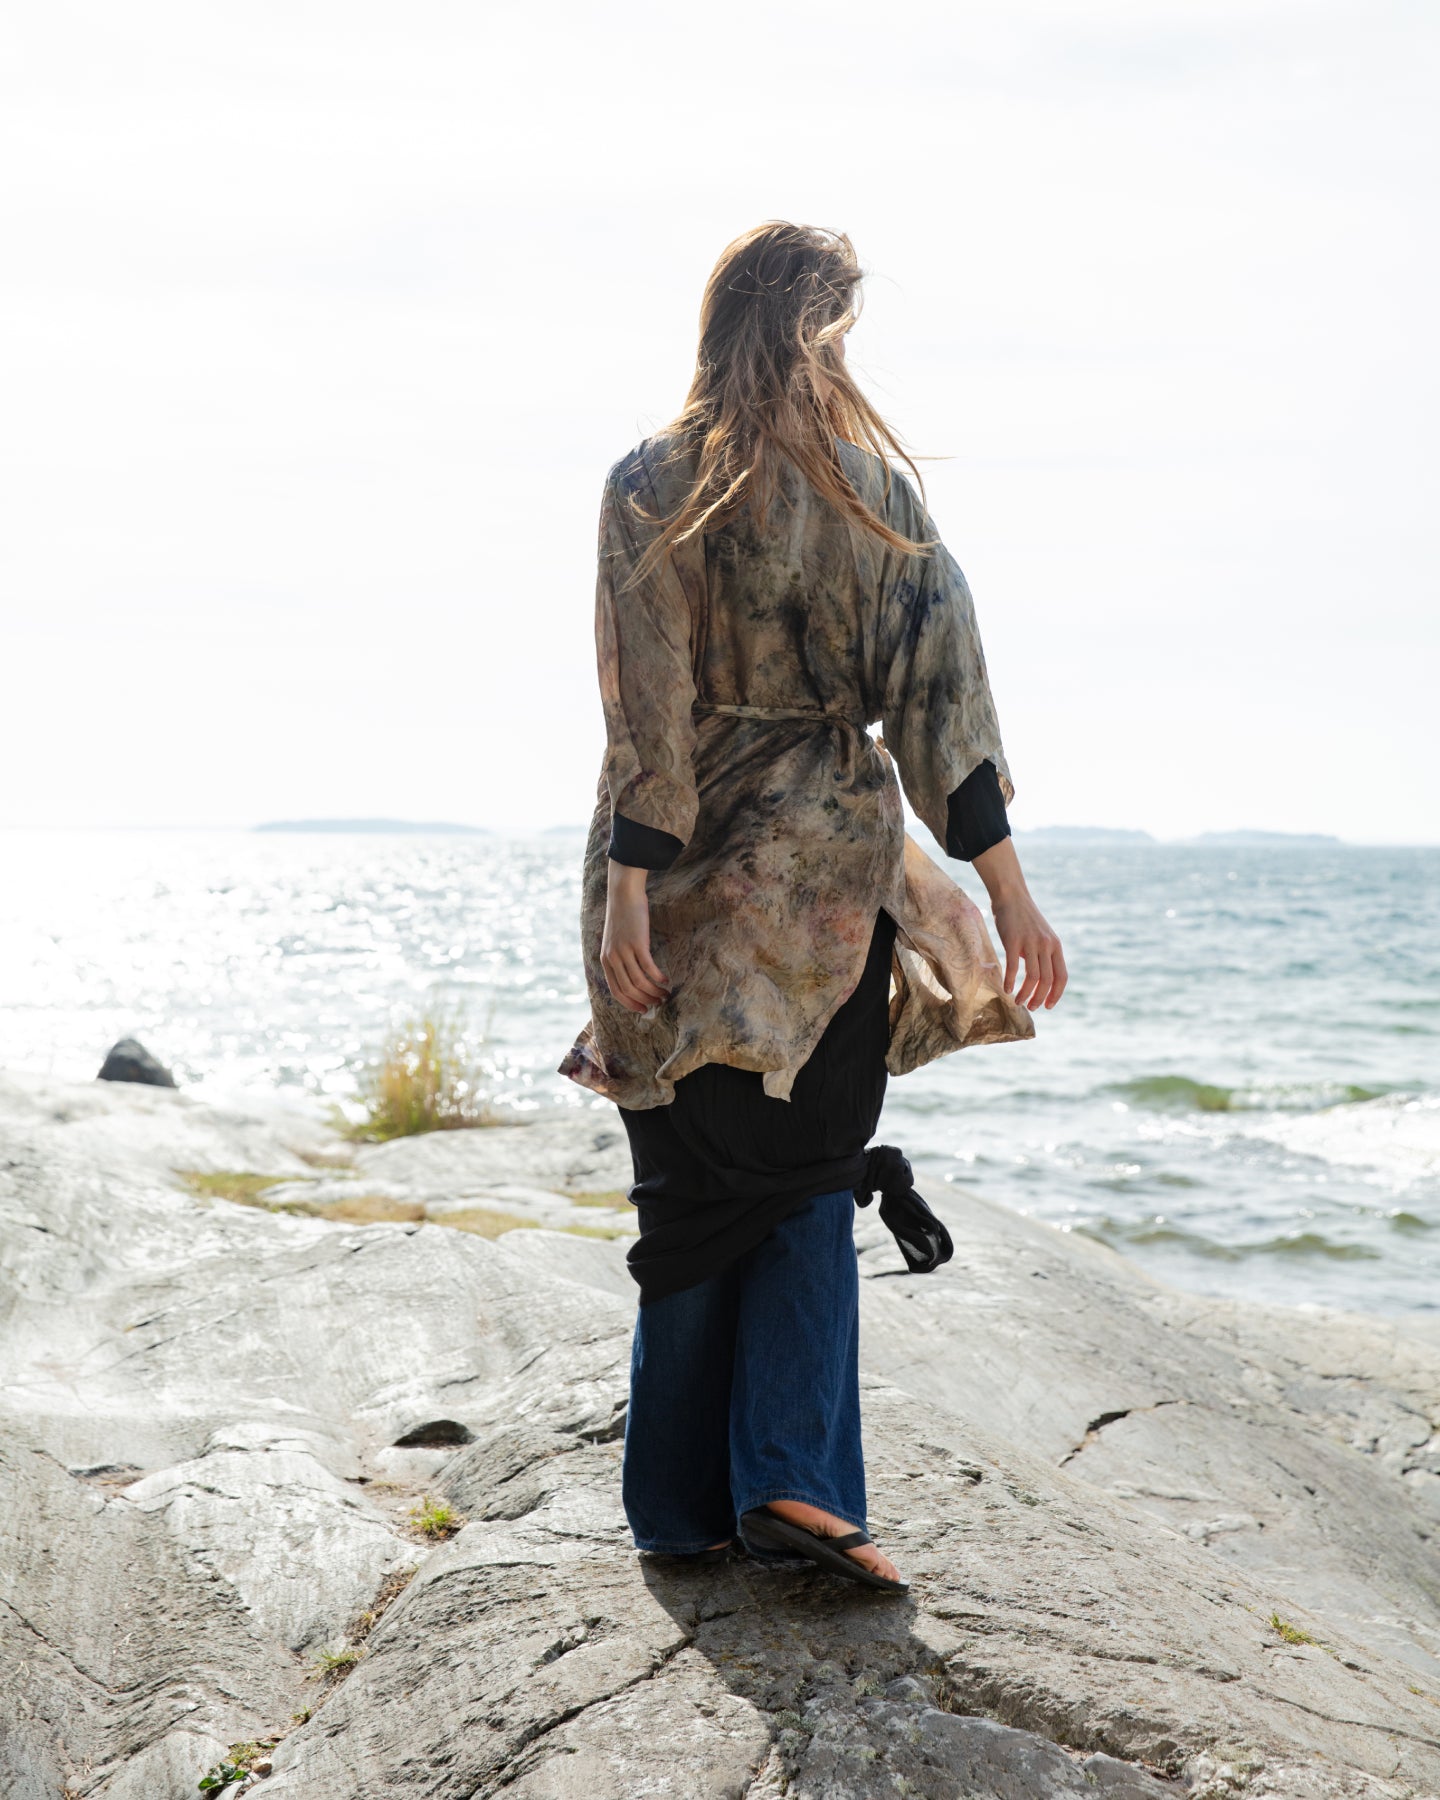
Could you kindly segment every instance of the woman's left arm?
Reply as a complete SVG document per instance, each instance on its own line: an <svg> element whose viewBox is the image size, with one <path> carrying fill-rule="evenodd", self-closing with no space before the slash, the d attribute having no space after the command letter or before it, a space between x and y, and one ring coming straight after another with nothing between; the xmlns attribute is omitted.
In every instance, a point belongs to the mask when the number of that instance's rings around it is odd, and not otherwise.
<svg viewBox="0 0 1440 1800"><path fill-rule="evenodd" d="M884 739L895 758L907 799L950 856L970 861L989 892L996 929L1006 954L1004 989L1031 1010L1057 1004L1068 978L1061 944L1030 895L1011 836L1006 807L1015 795L1003 747L973 600L963 573L938 537L934 524L904 477L896 475L890 523L915 541L931 541L930 551L884 558Z"/></svg>
<svg viewBox="0 0 1440 1800"><path fill-rule="evenodd" d="M981 852L1009 830L1004 810L1015 794L1004 752L973 600L963 572L940 540L931 519L905 476L895 472L886 516L893 528L914 541L929 541L931 549L904 554L888 548L879 559L880 604L879 681L885 746L894 758L903 790L913 809L949 854L968 858Z"/></svg>

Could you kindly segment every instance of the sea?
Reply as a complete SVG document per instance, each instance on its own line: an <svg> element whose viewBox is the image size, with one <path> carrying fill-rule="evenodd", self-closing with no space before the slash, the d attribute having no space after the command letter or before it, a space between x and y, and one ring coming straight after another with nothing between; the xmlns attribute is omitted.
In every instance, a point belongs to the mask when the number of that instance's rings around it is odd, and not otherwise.
<svg viewBox="0 0 1440 1800"><path fill-rule="evenodd" d="M972 1195L1103 1242L1173 1285L1207 1294L1383 1313L1435 1311L1440 1294L1440 848L1296 843L1059 842L1017 837L1032 893L1066 948L1069 989L1027 1042L967 1048L891 1082L877 1140L898 1144L913 1161L919 1187L960 1231ZM582 833L442 835L60 830L0 834L0 1068L89 1080L114 1039L135 1035L201 1096L275 1091L353 1112L360 1073L397 1025L440 1010L461 1029L496 1104L513 1112L610 1107L555 1073L587 1013L577 936ZM971 868L948 864L986 913L984 889Z"/></svg>

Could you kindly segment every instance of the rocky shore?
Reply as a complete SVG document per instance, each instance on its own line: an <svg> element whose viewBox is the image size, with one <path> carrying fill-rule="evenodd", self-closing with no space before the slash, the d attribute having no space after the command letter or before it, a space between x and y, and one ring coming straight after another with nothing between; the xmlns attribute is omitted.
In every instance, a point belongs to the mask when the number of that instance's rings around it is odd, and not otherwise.
<svg viewBox="0 0 1440 1800"><path fill-rule="evenodd" d="M617 1496L633 1287L623 1265L625 1141L611 1110L355 1149L312 1115L271 1103L220 1107L162 1088L56 1082L0 1078L0 1793L7 1800L179 1800L205 1790L298 1800L578 1798L1048 1800L1050 1796L1415 1800L1440 1794L1440 1335L1434 1323L1240 1306L1167 1290L1108 1251L971 1198L938 1198L958 1246L944 1271L910 1279L883 1227L859 1213L871 1526L914 1583L898 1602L801 1570L648 1566L631 1550Z"/></svg>

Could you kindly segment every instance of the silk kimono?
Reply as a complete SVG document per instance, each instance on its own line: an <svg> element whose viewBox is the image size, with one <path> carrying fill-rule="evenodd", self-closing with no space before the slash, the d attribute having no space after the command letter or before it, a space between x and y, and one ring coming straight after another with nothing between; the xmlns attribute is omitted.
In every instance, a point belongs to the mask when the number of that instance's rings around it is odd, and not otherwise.
<svg viewBox="0 0 1440 1800"><path fill-rule="evenodd" d="M694 466L672 438L650 437L610 469L601 504L595 625L606 744L584 859L580 928L591 1015L558 1070L630 1110L669 1105L681 1077L711 1061L762 1073L764 1093L781 1101L865 967L878 908L894 917L886 1070L898 1076L962 1047L1034 1037L1031 1014L1003 991L1003 971L976 905L906 831L900 791L940 843L946 843L949 797L988 758L1007 804L1013 795L970 590L909 481L867 451L839 442L845 474L874 511L910 541L935 540L931 549L903 554L844 518L788 463L762 531L745 505L722 527L687 541L637 582L638 560L689 484ZM638 1015L613 1000L599 962L613 830L620 824L635 839L670 845L668 864L648 875L652 956L671 981L670 997Z"/></svg>

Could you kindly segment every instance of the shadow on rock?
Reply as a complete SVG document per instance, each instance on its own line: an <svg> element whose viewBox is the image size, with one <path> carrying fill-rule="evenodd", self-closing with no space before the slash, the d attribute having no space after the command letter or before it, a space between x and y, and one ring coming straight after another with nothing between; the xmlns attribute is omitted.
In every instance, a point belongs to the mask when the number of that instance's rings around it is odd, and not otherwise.
<svg viewBox="0 0 1440 1800"><path fill-rule="evenodd" d="M640 1558L645 1587L688 1637L690 1653L707 1663L727 1692L769 1718L774 1734L769 1754L746 1792L747 1800L821 1800L888 1800L897 1792L939 1800L962 1793L977 1800L1032 1800L1036 1796L1161 1800L1185 1790L1104 1753L1079 1756L1038 1735L961 1711L946 1668L945 1647L913 1599L869 1593L797 1562L765 1563L739 1556L728 1567L690 1570Z"/></svg>

